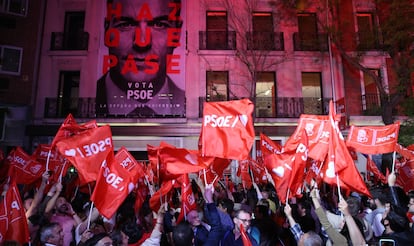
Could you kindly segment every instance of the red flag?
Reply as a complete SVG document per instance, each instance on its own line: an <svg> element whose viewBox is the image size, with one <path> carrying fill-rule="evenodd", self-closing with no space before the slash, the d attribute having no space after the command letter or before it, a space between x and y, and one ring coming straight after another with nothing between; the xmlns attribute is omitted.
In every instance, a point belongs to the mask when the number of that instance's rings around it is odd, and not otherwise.
<svg viewBox="0 0 414 246"><path fill-rule="evenodd" d="M68 159L77 169L82 183L88 183L96 180L101 166L105 162L113 159L113 151L112 134L109 125L106 125L101 127L90 129L66 139L62 140L57 143L57 147L60 153Z"/></svg>
<svg viewBox="0 0 414 246"><path fill-rule="evenodd" d="M366 166L367 172L369 172L373 173L376 178L382 182L380 183L387 184L387 178L383 175L374 162L370 157L367 157L367 162Z"/></svg>
<svg viewBox="0 0 414 246"><path fill-rule="evenodd" d="M144 177L142 177L138 179L138 180L136 189L134 190L136 197L134 207L134 209L136 213L140 210L145 200L149 194L150 192L148 187L146 183Z"/></svg>
<svg viewBox="0 0 414 246"><path fill-rule="evenodd" d="M19 191L17 186L13 178L10 178L8 183L3 184L0 188L1 191L7 191L0 203L0 244L6 241L16 241L22 244L28 243L30 235L28 228L27 220Z"/></svg>
<svg viewBox="0 0 414 246"><path fill-rule="evenodd" d="M292 172L292 162L295 156L295 152L292 151L288 153L286 152L278 154L267 155L264 159L266 168L271 176L273 180L279 199L282 203L286 203L286 198L289 186L290 177Z"/></svg>
<svg viewBox="0 0 414 246"><path fill-rule="evenodd" d="M177 219L177 224L181 222L182 220L186 218L187 214L191 211L197 209L197 205L193 192L188 174L183 174L182 176L181 191L181 203L182 201L181 209L180 213Z"/></svg>
<svg viewBox="0 0 414 246"><path fill-rule="evenodd" d="M26 153L21 147L17 147L10 152L6 159L6 164L9 165L9 175L14 177L17 184L31 184L39 179L45 171L45 167L31 156Z"/></svg>
<svg viewBox="0 0 414 246"><path fill-rule="evenodd" d="M389 153L395 151L399 132L400 122L392 124L383 126L367 126L363 127L351 126L346 143L349 146L353 147L359 152L367 154L376 154Z"/></svg>
<svg viewBox="0 0 414 246"><path fill-rule="evenodd" d="M262 156L264 156L268 154L276 154L281 152L282 148L283 147L276 143L263 133L260 133L260 149L262 153Z"/></svg>
<svg viewBox="0 0 414 246"><path fill-rule="evenodd" d="M396 148L396 152L398 153L406 159L414 159L414 147L412 150L408 148L411 146L414 146L414 145L411 145L406 148L401 145L397 143Z"/></svg>
<svg viewBox="0 0 414 246"><path fill-rule="evenodd" d="M159 154L160 160L165 166L168 172L172 174L179 174L192 173L197 172L208 167L211 162L213 161L214 157L209 157L209 159L204 160L199 155L198 150L189 150L182 148L178 148L166 146L159 149Z"/></svg>
<svg viewBox="0 0 414 246"><path fill-rule="evenodd" d="M95 120L79 125L74 118L72 114L69 114L60 127L51 144L51 146L55 146L57 142L70 137L83 131L86 130L93 128L97 128L98 127Z"/></svg>
<svg viewBox="0 0 414 246"><path fill-rule="evenodd" d="M267 182L267 176L266 171L264 165L264 163L259 163L254 160L250 159L249 161L250 169L252 172L254 180L255 183L260 184L266 184Z"/></svg>
<svg viewBox="0 0 414 246"><path fill-rule="evenodd" d="M240 160L239 163L237 174L241 179L243 185L246 189L250 189L253 183L249 173L249 160Z"/></svg>
<svg viewBox="0 0 414 246"><path fill-rule="evenodd" d="M158 211L161 206L162 203L166 203L169 202L170 198L169 194L173 187L173 185L175 182L175 180L167 180L161 185L159 190L153 194L153 195L150 199L149 204L150 202L150 207L152 210L153 211Z"/></svg>
<svg viewBox="0 0 414 246"><path fill-rule="evenodd" d="M338 175L340 181L340 185L346 189L351 191L355 191L368 196L368 197L372 197L364 182L346 146L341 133L335 120L335 114L332 100L330 102L330 113L329 117L330 121L330 130L329 145L327 161L323 166L323 180L330 184L337 183L336 175Z"/></svg>
<svg viewBox="0 0 414 246"><path fill-rule="evenodd" d="M32 155L32 156L44 166L48 168L48 170L52 171L51 177L51 181L52 180L55 182L61 181L60 179L66 175L68 169L71 165L58 151L58 150L50 145L42 144L40 144L37 148Z"/></svg>
<svg viewBox="0 0 414 246"><path fill-rule="evenodd" d="M142 168L124 147L122 147L115 156L113 161L107 164L108 163L104 161L101 166L98 178L96 182L95 188L92 194L91 199L101 214L107 218L111 218L128 195L135 187L135 184L140 176L145 176Z"/></svg>
<svg viewBox="0 0 414 246"><path fill-rule="evenodd" d="M167 165L163 162L160 159L160 153L161 149L166 148L171 149L176 147L174 146L162 141L159 147L155 147L150 145L147 145L147 149L151 168L154 174L154 178L155 178L154 182L158 182L159 184L165 182L165 181L175 179L181 175L178 174L174 174L170 173L167 169Z"/></svg>
<svg viewBox="0 0 414 246"><path fill-rule="evenodd" d="M211 156L229 159L242 160L247 158L254 141L255 133L253 123L252 114L254 107L253 103L248 99L244 99L240 100L219 102L205 102L204 104L202 130L201 131L199 141L199 148L202 156Z"/></svg>
<svg viewBox="0 0 414 246"><path fill-rule="evenodd" d="M329 139L329 133L330 129L329 116L319 115L311 115L301 114L298 125L295 131L289 138L283 147L283 151L287 152L295 150L300 140L303 128L305 130L308 137L308 146L309 152L307 156L315 160L324 161L328 151ZM336 118L340 118L337 115Z"/></svg>
<svg viewBox="0 0 414 246"><path fill-rule="evenodd" d="M213 162L204 170L199 171L199 176L203 181L204 179L204 174L206 175L205 180L206 180L208 184L210 184L214 182L214 184L218 182L223 175L224 171L229 165L231 161L232 160L220 158L214 158Z"/></svg>
<svg viewBox="0 0 414 246"><path fill-rule="evenodd" d="M240 231L242 239L243 245L244 246L252 246L252 244L249 237L248 236L243 225L244 224L240 224Z"/></svg>
<svg viewBox="0 0 414 246"><path fill-rule="evenodd" d="M305 129L302 132L301 141L297 147L296 150L294 161L292 167L292 174L290 177L289 185L290 193L289 197L293 196L296 197L301 197L302 195L302 188L305 177L305 171L308 153L308 140Z"/></svg>
<svg viewBox="0 0 414 246"><path fill-rule="evenodd" d="M397 177L397 184L401 186L405 192L407 192L411 190L414 190L414 159L409 159L411 160L407 160L404 165L397 170L399 174Z"/></svg>

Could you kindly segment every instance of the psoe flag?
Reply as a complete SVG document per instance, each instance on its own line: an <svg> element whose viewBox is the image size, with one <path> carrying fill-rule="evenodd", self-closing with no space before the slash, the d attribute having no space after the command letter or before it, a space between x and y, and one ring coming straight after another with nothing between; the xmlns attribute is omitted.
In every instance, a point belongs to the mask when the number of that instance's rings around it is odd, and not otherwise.
<svg viewBox="0 0 414 246"><path fill-rule="evenodd" d="M239 100L216 102L205 102L204 105L202 129L199 140L199 149L202 156L213 156L228 159L243 160L248 158L250 150L253 144L255 135L253 123L252 114L254 107L253 103L248 99Z"/></svg>
<svg viewBox="0 0 414 246"><path fill-rule="evenodd" d="M363 127L351 126L346 143L348 146L353 147L357 151L366 154L376 154L389 153L395 151L397 143L400 124L400 122L392 124L383 126L367 126Z"/></svg>

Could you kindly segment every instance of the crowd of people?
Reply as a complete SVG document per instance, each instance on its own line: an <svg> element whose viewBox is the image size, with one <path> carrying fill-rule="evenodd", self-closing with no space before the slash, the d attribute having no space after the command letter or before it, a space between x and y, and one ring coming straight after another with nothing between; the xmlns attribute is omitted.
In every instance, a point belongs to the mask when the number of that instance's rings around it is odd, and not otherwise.
<svg viewBox="0 0 414 246"><path fill-rule="evenodd" d="M255 184L249 189L241 184L237 185L232 190L221 182L205 185L197 176L190 182L197 208L185 213L184 219L178 221L181 205L173 196L170 201L162 204L158 211L152 211L149 202L149 194L139 210L135 209L136 196L132 191L112 218L104 218L93 205L87 192L77 191L76 196L69 198L64 191L64 184L59 183L50 184L50 172L44 172L40 186L22 193L24 206L30 233L30 245L82 246L99 245L171 245L178 246L197 245L267 245L271 246L284 245L412 245L414 241L414 190L406 193L395 184L396 174L392 173L388 176L388 184L370 185L371 198L354 192L347 194L337 194L341 190L325 184L315 185L305 190L302 197L290 199L286 204L280 204L275 187L271 184ZM4 244L13 245L12 241ZM45 192L47 186L52 187Z"/></svg>

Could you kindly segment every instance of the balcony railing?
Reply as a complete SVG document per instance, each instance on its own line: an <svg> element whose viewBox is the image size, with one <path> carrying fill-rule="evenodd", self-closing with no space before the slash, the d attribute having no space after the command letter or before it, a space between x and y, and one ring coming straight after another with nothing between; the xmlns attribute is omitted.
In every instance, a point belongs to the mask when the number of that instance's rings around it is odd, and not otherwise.
<svg viewBox="0 0 414 246"><path fill-rule="evenodd" d="M44 117L47 118L65 118L70 112L74 117L81 118L96 118L95 109L95 98L73 98L69 100L64 100L61 98L46 98L45 102L45 106Z"/></svg>
<svg viewBox="0 0 414 246"><path fill-rule="evenodd" d="M199 31L199 49L202 50L235 50L236 48L236 32L234 31Z"/></svg>
<svg viewBox="0 0 414 246"><path fill-rule="evenodd" d="M250 50L270 50L283 51L284 49L284 41L283 32L260 32L254 31L256 32L248 32L246 33L247 41L247 48Z"/></svg>
<svg viewBox="0 0 414 246"><path fill-rule="evenodd" d="M297 51L328 51L328 43L327 34L321 34L321 33L314 35L317 36L313 39L305 38L301 38L301 34L297 32L293 34L294 50Z"/></svg>
<svg viewBox="0 0 414 246"><path fill-rule="evenodd" d="M378 94L366 94L361 96L362 98L362 111L364 115L371 115L369 116L376 115L381 115L381 107L380 98Z"/></svg>
<svg viewBox="0 0 414 246"><path fill-rule="evenodd" d="M332 98L314 98L292 97L279 97L275 98L269 97L256 97L255 112L255 117L260 118L299 118L301 114L327 115L329 111L329 102ZM199 117L202 117L203 111L203 106L206 99L205 97L199 97Z"/></svg>
<svg viewBox="0 0 414 246"><path fill-rule="evenodd" d="M52 32L50 50L88 50L89 34L90 33L84 32L76 33L76 34L60 32Z"/></svg>

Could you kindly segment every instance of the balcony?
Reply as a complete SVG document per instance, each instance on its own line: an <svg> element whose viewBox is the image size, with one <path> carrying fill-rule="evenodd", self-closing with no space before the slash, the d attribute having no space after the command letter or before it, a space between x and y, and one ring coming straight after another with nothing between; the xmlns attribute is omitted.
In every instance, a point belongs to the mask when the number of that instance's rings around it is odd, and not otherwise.
<svg viewBox="0 0 414 246"><path fill-rule="evenodd" d="M329 112L329 102L332 98L314 98L292 97L279 97L275 98L269 97L256 97L255 112L255 118L299 118L301 114L327 115ZM203 111L203 105L206 101L206 97L199 97L199 117L202 117Z"/></svg>
<svg viewBox="0 0 414 246"><path fill-rule="evenodd" d="M283 32L260 32L254 31L256 32L247 32L246 36L247 40L247 48L250 50L266 50L283 51L284 49L284 41Z"/></svg>
<svg viewBox="0 0 414 246"><path fill-rule="evenodd" d="M64 100L61 98L46 98L45 103L44 118L65 118L70 112L76 118L96 118L95 109L95 98L73 98L69 100Z"/></svg>
<svg viewBox="0 0 414 246"><path fill-rule="evenodd" d="M320 34L315 34L315 38L301 38L302 34L297 32L293 34L294 50L297 51L318 51L323 52L328 51L328 39L327 34L323 34L319 33Z"/></svg>
<svg viewBox="0 0 414 246"><path fill-rule="evenodd" d="M234 31L199 31L199 49L202 50L235 50L236 48L236 32Z"/></svg>
<svg viewBox="0 0 414 246"><path fill-rule="evenodd" d="M381 107L380 98L378 94L366 94L361 96L362 102L362 109L363 115L370 116L377 116L382 114L381 111L382 111Z"/></svg>
<svg viewBox="0 0 414 246"><path fill-rule="evenodd" d="M382 45L378 36L378 35L375 34L371 32L358 32L357 34L357 38L358 42L357 49L358 51L362 51L377 50L381 49L381 45Z"/></svg>
<svg viewBox="0 0 414 246"><path fill-rule="evenodd" d="M84 32L77 33L73 34L71 33L57 32L52 32L50 48L50 50L56 51L63 50L88 50L89 34L90 33Z"/></svg>

